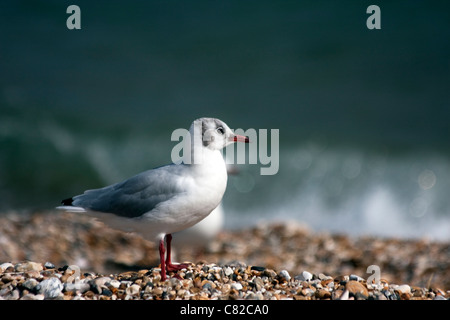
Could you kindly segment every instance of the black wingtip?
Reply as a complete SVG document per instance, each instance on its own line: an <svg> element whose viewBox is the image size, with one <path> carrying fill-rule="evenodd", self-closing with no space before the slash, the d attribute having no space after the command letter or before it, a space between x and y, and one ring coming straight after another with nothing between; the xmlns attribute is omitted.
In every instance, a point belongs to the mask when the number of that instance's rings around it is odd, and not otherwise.
<svg viewBox="0 0 450 320"><path fill-rule="evenodd" d="M67 206L71 206L73 202L73 198L67 198L69 199L65 199L61 201L61 204Z"/></svg>

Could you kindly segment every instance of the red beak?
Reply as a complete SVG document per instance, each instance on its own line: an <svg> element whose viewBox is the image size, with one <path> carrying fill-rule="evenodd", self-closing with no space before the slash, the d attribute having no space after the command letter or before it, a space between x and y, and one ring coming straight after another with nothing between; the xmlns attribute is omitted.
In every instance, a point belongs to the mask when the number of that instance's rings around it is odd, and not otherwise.
<svg viewBox="0 0 450 320"><path fill-rule="evenodd" d="M240 142L249 143L250 141L248 137L239 135L235 135L231 137L230 136L230 140L231 140L235 142Z"/></svg>

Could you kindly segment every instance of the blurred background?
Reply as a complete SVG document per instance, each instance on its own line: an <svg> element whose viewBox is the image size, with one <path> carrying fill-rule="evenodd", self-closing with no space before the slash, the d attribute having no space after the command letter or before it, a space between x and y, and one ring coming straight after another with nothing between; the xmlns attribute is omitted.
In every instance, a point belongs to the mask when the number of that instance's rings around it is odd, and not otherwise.
<svg viewBox="0 0 450 320"><path fill-rule="evenodd" d="M169 139L175 128L188 128L194 119L204 116L218 117L234 129L280 129L279 173L271 176L260 176L260 165L238 165L239 174L229 177L228 188L223 200L224 227L230 229L252 225L261 220L297 220L315 229L359 235L372 235L450 240L450 3L443 1L376 1L381 10L381 30L368 30L366 26L368 1L65 1L3 1L0 7L0 214L53 209L63 199L90 189L114 183L145 170L170 162L170 151L177 143ZM68 30L66 9L73 3L81 8L81 30Z"/></svg>

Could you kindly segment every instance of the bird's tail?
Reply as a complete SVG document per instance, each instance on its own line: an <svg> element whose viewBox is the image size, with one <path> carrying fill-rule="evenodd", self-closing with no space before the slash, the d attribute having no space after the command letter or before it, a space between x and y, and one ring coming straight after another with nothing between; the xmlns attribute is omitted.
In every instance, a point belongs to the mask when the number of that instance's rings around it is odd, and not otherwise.
<svg viewBox="0 0 450 320"><path fill-rule="evenodd" d="M75 206L72 206L73 200L73 198L68 198L61 201L62 206L55 207L57 208L55 209L62 210L63 210L67 212L86 212L86 210L84 208Z"/></svg>

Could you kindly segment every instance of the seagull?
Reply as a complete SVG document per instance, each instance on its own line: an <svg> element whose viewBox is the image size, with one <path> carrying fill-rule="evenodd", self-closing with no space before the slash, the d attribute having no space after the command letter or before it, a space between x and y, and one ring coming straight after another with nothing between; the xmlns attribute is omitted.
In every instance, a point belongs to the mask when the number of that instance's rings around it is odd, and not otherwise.
<svg viewBox="0 0 450 320"><path fill-rule="evenodd" d="M193 121L190 127L188 136L190 156L179 163L173 163L145 171L123 181L100 189L87 190L82 194L63 200L58 208L70 212L82 212L99 219L112 228L128 232L134 232L151 241L159 240L159 250L161 269L161 281L165 281L167 277L166 272L175 272L187 267L187 264L173 264L171 260L171 249L172 233L179 232L196 224L208 216L220 203L226 189L227 181L227 171L225 162L220 150L234 142L250 142L248 137L234 134L232 130L220 119L204 117Z"/></svg>

